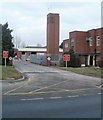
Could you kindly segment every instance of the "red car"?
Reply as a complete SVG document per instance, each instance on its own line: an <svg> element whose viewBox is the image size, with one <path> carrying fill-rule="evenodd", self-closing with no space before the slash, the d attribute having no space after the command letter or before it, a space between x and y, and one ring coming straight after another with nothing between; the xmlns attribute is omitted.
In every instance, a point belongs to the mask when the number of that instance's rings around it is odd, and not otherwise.
<svg viewBox="0 0 103 120"><path fill-rule="evenodd" d="M16 60L18 60L18 57L16 56L13 58Z"/></svg>

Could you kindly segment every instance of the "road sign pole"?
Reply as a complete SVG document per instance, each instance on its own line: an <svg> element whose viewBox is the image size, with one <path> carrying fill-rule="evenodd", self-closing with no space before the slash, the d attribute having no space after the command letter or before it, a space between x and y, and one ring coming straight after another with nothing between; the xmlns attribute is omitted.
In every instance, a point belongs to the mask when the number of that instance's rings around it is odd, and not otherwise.
<svg viewBox="0 0 103 120"><path fill-rule="evenodd" d="M67 67L67 60L66 62L66 69Z"/></svg>
<svg viewBox="0 0 103 120"><path fill-rule="evenodd" d="M6 66L6 57L5 59L5 68Z"/></svg>

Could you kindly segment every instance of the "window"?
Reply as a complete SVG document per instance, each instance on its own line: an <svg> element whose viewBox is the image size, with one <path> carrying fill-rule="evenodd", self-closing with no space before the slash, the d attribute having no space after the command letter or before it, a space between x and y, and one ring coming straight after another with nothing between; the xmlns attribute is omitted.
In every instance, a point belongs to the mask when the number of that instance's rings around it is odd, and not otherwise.
<svg viewBox="0 0 103 120"><path fill-rule="evenodd" d="M74 40L75 39L71 38L71 47L74 47Z"/></svg>
<svg viewBox="0 0 103 120"><path fill-rule="evenodd" d="M65 48L68 48L68 43L65 43Z"/></svg>
<svg viewBox="0 0 103 120"><path fill-rule="evenodd" d="M89 45L92 46L93 46L93 38L91 37L89 37Z"/></svg>
<svg viewBox="0 0 103 120"><path fill-rule="evenodd" d="M31 52L31 54L36 54L36 52Z"/></svg>
<svg viewBox="0 0 103 120"><path fill-rule="evenodd" d="M24 53L26 52L22 52L22 55L26 54Z"/></svg>
<svg viewBox="0 0 103 120"><path fill-rule="evenodd" d="M96 45L99 46L100 46L100 36L97 36L96 39Z"/></svg>

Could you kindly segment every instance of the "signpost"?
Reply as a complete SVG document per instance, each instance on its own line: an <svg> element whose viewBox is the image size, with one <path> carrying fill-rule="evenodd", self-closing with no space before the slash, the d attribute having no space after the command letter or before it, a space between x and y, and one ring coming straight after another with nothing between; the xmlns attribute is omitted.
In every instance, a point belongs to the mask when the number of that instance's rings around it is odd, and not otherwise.
<svg viewBox="0 0 103 120"><path fill-rule="evenodd" d="M3 58L5 58L5 68L6 66L6 60L8 57L8 51L3 51Z"/></svg>
<svg viewBox="0 0 103 120"><path fill-rule="evenodd" d="M66 54L63 56L63 60L66 61L66 68L67 66L67 61L70 61L70 55Z"/></svg>
<svg viewBox="0 0 103 120"><path fill-rule="evenodd" d="M47 57L47 60L50 61L51 59L51 57Z"/></svg>
<svg viewBox="0 0 103 120"><path fill-rule="evenodd" d="M12 59L12 57L9 57L10 62Z"/></svg>

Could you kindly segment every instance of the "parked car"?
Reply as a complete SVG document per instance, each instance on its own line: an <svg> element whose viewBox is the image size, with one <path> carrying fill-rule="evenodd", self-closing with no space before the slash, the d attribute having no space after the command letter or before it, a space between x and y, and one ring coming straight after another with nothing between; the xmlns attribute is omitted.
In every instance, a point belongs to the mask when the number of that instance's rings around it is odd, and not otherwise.
<svg viewBox="0 0 103 120"><path fill-rule="evenodd" d="M26 61L30 61L30 60L29 56L26 60Z"/></svg>
<svg viewBox="0 0 103 120"><path fill-rule="evenodd" d="M18 57L16 56L15 55L14 60L18 60Z"/></svg>

